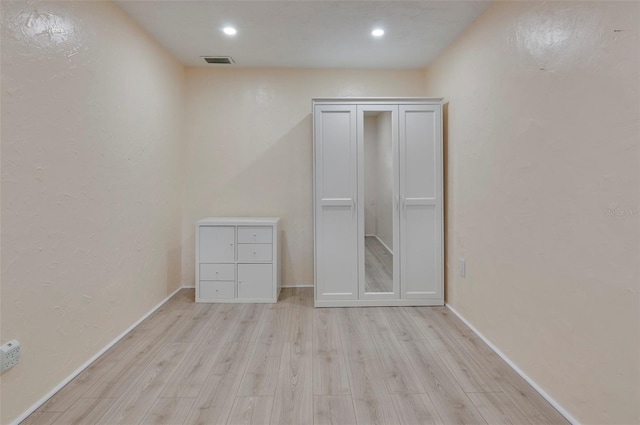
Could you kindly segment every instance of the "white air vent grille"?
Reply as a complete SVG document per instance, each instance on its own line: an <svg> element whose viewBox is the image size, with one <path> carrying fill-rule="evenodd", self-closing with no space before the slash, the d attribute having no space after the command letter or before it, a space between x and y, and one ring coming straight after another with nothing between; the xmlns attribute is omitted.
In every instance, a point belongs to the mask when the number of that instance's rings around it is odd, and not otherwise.
<svg viewBox="0 0 640 425"><path fill-rule="evenodd" d="M203 59L209 64L233 64L234 62L232 58L228 56L204 56Z"/></svg>

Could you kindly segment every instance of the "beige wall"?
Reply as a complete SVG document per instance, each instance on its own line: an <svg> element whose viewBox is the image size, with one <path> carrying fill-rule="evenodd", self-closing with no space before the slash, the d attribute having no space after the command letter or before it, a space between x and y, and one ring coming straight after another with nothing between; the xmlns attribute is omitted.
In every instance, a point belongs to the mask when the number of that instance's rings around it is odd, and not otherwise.
<svg viewBox="0 0 640 425"><path fill-rule="evenodd" d="M312 201L312 132L311 99L316 97L377 96L420 96L424 94L424 76L422 71L313 70L303 69L241 69L216 70L188 67L185 116L186 152L185 195L183 215L183 285L194 285L194 221L209 216L242 215L270 215L282 217L283 238L282 259L284 285L313 284Z"/></svg>
<svg viewBox="0 0 640 425"><path fill-rule="evenodd" d="M433 96L444 96L448 99L446 157L446 237L447 301L579 421L586 424L639 424L639 395L640 183L640 62L640 3L588 2L502 2L492 5L427 71L426 92ZM466 278L460 278L455 271L458 257L466 257Z"/></svg>
<svg viewBox="0 0 640 425"><path fill-rule="evenodd" d="M180 225L182 182L182 149L181 142L184 84L184 69L110 2L1 2L2 23L1 99L2 201L2 342L15 337L22 343L22 362L1 376L2 424L12 421L180 285Z"/></svg>

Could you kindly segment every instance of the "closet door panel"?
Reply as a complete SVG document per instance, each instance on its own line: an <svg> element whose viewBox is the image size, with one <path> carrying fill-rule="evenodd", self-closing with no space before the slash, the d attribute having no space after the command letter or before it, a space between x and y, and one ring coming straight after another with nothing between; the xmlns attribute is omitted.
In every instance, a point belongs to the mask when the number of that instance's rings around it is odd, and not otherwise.
<svg viewBox="0 0 640 425"><path fill-rule="evenodd" d="M401 105L399 121L400 177L400 199L401 279L401 293L403 298L442 299L442 191L441 116L440 107L436 105Z"/></svg>
<svg viewBox="0 0 640 425"><path fill-rule="evenodd" d="M356 171L353 163L354 159L352 132L353 113L349 111L322 111L320 127L322 141L319 152L322 160L322 170L321 191L322 199L331 199L352 198L354 194L351 182Z"/></svg>
<svg viewBox="0 0 640 425"><path fill-rule="evenodd" d="M408 206L403 213L409 229L404 236L405 241L402 260L404 264L405 273L402 282L403 298L438 296L440 283L435 272L436 268L437 248L436 243L435 216L433 206L421 205L419 206Z"/></svg>
<svg viewBox="0 0 640 425"><path fill-rule="evenodd" d="M356 199L357 189L356 127L356 109L354 105L317 105L314 112L315 182L316 292L317 300L348 300L357 298L358 259Z"/></svg>
<svg viewBox="0 0 640 425"><path fill-rule="evenodd" d="M405 185L404 190L406 198L418 198L431 199L435 198L435 173L436 169L435 154L435 122L432 111L408 111L404 110L405 121L404 125L405 135L405 162L403 166L405 178Z"/></svg>
<svg viewBox="0 0 640 425"><path fill-rule="evenodd" d="M323 225L321 237L322 242L318 254L321 259L320 267L318 271L319 283L319 299L357 299L357 258L356 229L352 223L354 214L351 207L340 207L330 206L323 208Z"/></svg>

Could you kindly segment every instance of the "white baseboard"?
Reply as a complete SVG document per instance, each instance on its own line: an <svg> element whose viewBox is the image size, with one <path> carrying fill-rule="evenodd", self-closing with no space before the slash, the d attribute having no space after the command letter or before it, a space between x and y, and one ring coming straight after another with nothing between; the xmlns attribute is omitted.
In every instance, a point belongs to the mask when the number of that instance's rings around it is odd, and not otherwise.
<svg viewBox="0 0 640 425"><path fill-rule="evenodd" d="M500 357L517 373L528 383L547 401L561 414L571 423L574 425L581 425L578 421L555 400L547 393L532 379L524 373L521 369L490 341L482 334L458 312L449 304L444 305L462 321L483 341Z"/></svg>
<svg viewBox="0 0 640 425"><path fill-rule="evenodd" d="M377 239L392 256L393 254L393 253L391 249L386 245L378 235L375 235L365 234L365 237L373 237Z"/></svg>
<svg viewBox="0 0 640 425"><path fill-rule="evenodd" d="M122 333L109 343L96 354L73 372L43 397L32 405L12 422L9 423L12 425L17 425L24 420L66 385L95 361L110 348L114 345L130 332L138 325L152 314L176 294L179 290L190 287L180 286L162 301L154 307L137 321L129 327Z"/></svg>
<svg viewBox="0 0 640 425"><path fill-rule="evenodd" d="M302 284L298 285L291 285L281 286L281 288L305 288L310 287L308 288L312 288L315 286L312 284Z"/></svg>
<svg viewBox="0 0 640 425"><path fill-rule="evenodd" d="M376 235L375 236L378 240L386 249L391 255L393 255L393 251L383 242L381 238Z"/></svg>

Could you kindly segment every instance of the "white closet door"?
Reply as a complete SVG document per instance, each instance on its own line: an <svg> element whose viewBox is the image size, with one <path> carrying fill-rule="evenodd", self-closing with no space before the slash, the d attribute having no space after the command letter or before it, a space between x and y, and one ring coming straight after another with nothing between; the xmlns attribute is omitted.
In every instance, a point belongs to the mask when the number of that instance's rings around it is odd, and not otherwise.
<svg viewBox="0 0 640 425"><path fill-rule="evenodd" d="M316 299L321 300L351 300L358 298L358 284L357 191L356 114L356 105L316 105L314 113L315 161L315 227L316 249Z"/></svg>
<svg viewBox="0 0 640 425"><path fill-rule="evenodd" d="M442 267L442 185L441 107L437 105L400 105L399 129L400 179L400 200L401 288L402 298L413 298L443 300Z"/></svg>

